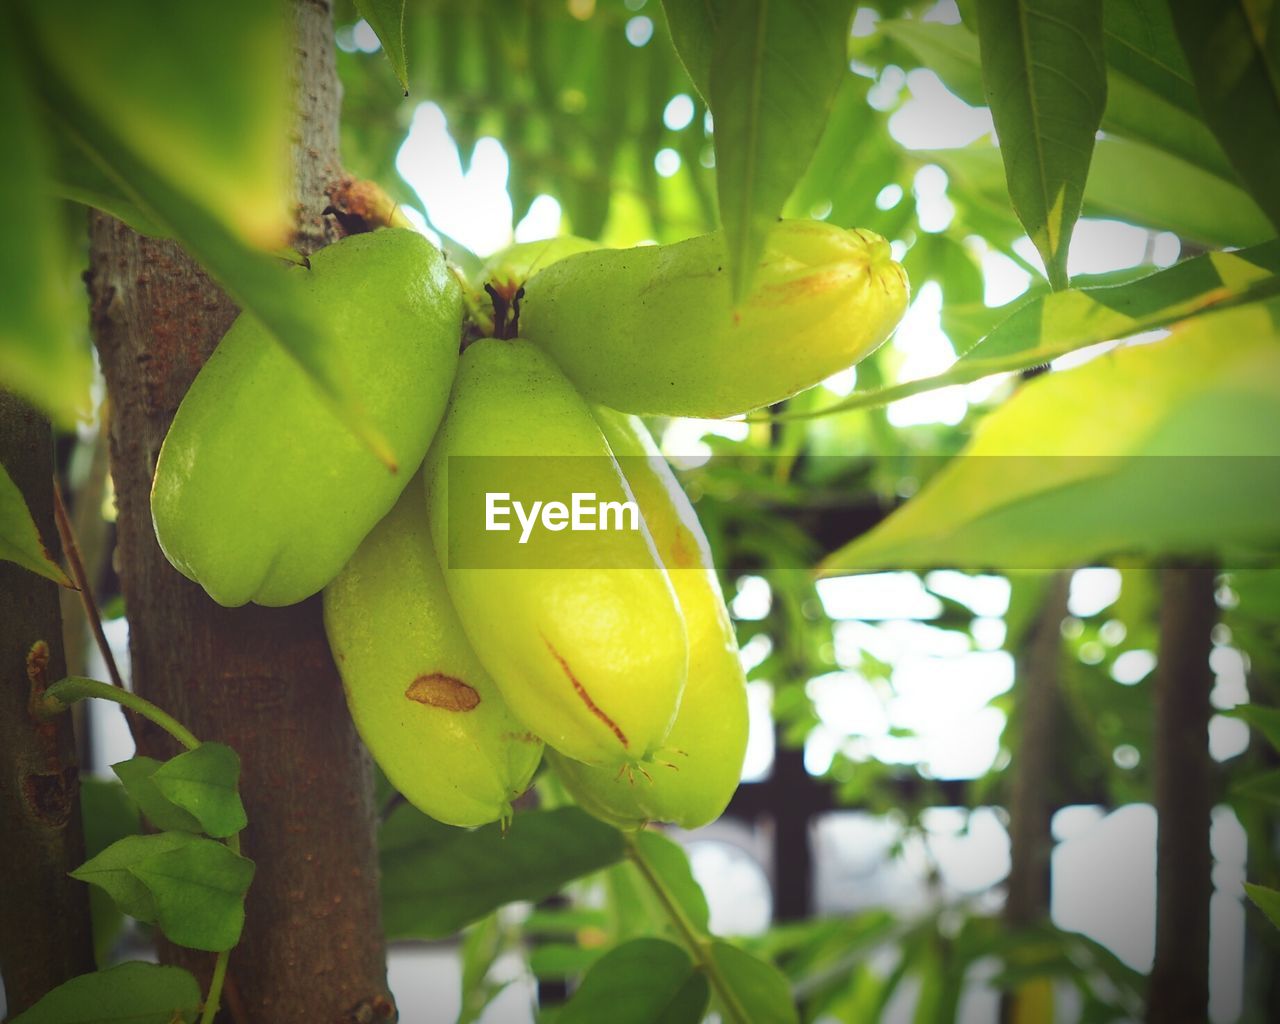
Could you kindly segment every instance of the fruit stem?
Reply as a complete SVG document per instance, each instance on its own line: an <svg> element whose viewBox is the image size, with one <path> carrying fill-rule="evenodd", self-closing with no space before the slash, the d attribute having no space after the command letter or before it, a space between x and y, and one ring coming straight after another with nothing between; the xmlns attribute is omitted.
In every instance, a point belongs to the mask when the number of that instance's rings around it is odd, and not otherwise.
<svg viewBox="0 0 1280 1024"><path fill-rule="evenodd" d="M72 704L87 698L99 698L119 704L158 726L189 750L200 745L200 741L184 726L169 714L139 695L98 680L75 676L63 679L49 687L44 694L41 705L41 712L49 717L66 711Z"/></svg>
<svg viewBox="0 0 1280 1024"><path fill-rule="evenodd" d="M725 1010L727 1021L733 1024L750 1024L750 1018L721 972L712 954L710 938L693 923L646 859L634 835L630 833L623 833L628 856L664 908L698 967L703 971Z"/></svg>

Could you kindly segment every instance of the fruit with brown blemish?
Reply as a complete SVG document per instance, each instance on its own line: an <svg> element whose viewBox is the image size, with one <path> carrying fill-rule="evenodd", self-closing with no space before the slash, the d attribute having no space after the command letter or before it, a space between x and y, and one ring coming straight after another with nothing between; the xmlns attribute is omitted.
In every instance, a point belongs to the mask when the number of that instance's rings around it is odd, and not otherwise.
<svg viewBox="0 0 1280 1024"><path fill-rule="evenodd" d="M486 339L470 345L462 356L448 412L425 465L432 538L462 626L513 712L531 730L568 757L616 769L643 764L663 745L685 684L687 637L671 583L638 516L636 529L544 532L525 546L517 542L518 533L486 530L485 493L500 490L520 500L568 500L574 492L594 494L599 502L630 500L626 484L587 405L547 355L526 341Z"/></svg>
<svg viewBox="0 0 1280 1024"><path fill-rule="evenodd" d="M668 245L602 250L569 255L533 275L523 288L519 333L548 351L586 398L626 412L718 418L748 411L785 399L866 357L888 337L905 312L909 288L904 270L892 257L888 241L871 231L845 229L819 221L788 220L772 227L749 294L735 309L731 296L727 256L721 231Z"/></svg>
<svg viewBox="0 0 1280 1024"><path fill-rule="evenodd" d="M444 409L457 359L462 311L461 290L438 250L420 235L404 229L387 229L345 238L310 257L310 266L290 268L314 299L318 315L330 325L334 346L348 373L350 390L390 446L399 470L391 473L342 423L304 372L251 314L241 313L197 376L177 412L158 458L151 503L157 538L169 561L222 605L289 605L317 592L336 575L371 528L389 511L424 456Z"/></svg>
<svg viewBox="0 0 1280 1024"><path fill-rule="evenodd" d="M626 476L673 584L685 621L689 644L688 680L675 722L647 777L591 767L548 751L548 758L574 799L589 812L617 826L635 828L649 821L665 821L690 829L707 824L723 812L739 783L747 741L748 715L745 679L734 632L713 565L709 547L694 510L643 424L637 418L598 408L597 419Z"/></svg>
<svg viewBox="0 0 1280 1024"><path fill-rule="evenodd" d="M323 591L325 629L340 672L352 717L365 743L396 789L425 814L451 825L474 826L509 817L511 802L526 789L540 760L542 745L511 713L465 637L447 593L432 547L418 481L366 538L342 572Z"/></svg>

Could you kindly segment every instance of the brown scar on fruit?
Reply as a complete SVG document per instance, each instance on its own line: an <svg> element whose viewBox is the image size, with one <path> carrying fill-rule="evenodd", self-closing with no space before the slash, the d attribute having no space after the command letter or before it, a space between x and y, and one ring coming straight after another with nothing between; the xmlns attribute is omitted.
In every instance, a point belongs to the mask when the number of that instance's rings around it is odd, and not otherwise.
<svg viewBox="0 0 1280 1024"><path fill-rule="evenodd" d="M481 699L477 691L459 679L439 673L419 675L405 691L405 696L412 701L446 710L462 712L469 711L477 707Z"/></svg>
<svg viewBox="0 0 1280 1024"><path fill-rule="evenodd" d="M558 662L579 697L587 707L589 711L612 731L624 748L628 747L629 743L625 735L618 725L594 702L586 690L575 676L567 662L544 635L544 643L552 655Z"/></svg>

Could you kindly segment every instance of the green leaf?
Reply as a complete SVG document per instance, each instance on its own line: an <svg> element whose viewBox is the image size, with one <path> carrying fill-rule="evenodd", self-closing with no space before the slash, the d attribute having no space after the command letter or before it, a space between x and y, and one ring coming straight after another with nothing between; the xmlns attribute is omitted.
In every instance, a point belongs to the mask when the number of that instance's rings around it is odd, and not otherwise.
<svg viewBox="0 0 1280 1024"><path fill-rule="evenodd" d="M933 376L855 394L812 413L787 414L776 418L808 418L881 405L941 387L969 383L1000 372L1011 372L1038 366L1090 345L1168 326L1176 322L1274 296L1280 283L1280 242L1273 241L1233 253L1211 252L1125 284L1071 289L1022 302L948 369Z"/></svg>
<svg viewBox="0 0 1280 1024"><path fill-rule="evenodd" d="M1201 0L1169 0L1169 10L1189 66L1204 115L1246 186L1275 226L1280 227L1280 27L1270 3L1246 0L1206 3Z"/></svg>
<svg viewBox="0 0 1280 1024"><path fill-rule="evenodd" d="M93 857L117 840L140 832L141 824L138 810L119 783L85 776L79 781L86 856ZM106 963L123 924L123 915L112 899L100 888L91 886L89 896L95 960L100 965Z"/></svg>
<svg viewBox="0 0 1280 1024"><path fill-rule="evenodd" d="M175 1024L194 1021L200 1010L202 999L198 984L190 973L180 968L141 962L126 962L106 970L79 976L55 988L28 1010L12 1019L11 1024Z"/></svg>
<svg viewBox="0 0 1280 1024"><path fill-rule="evenodd" d="M72 583L50 555L39 534L38 530L22 495L2 465L0 465L0 559L13 562L62 586L73 587Z"/></svg>
<svg viewBox="0 0 1280 1024"><path fill-rule="evenodd" d="M57 197L103 211L117 218L139 233L152 237L168 237L168 231L144 211L111 176L68 135L60 124L50 119L47 124L53 149L52 165L46 187Z"/></svg>
<svg viewBox="0 0 1280 1024"><path fill-rule="evenodd" d="M709 993L706 977L696 973L689 955L680 947L661 939L641 938L622 944L599 959L587 973L578 989L557 1016L557 1024L593 1024L605 1020L618 1024L697 1024L706 1009Z"/></svg>
<svg viewBox="0 0 1280 1024"><path fill-rule="evenodd" d="M19 37L11 30L7 17L0 16L0 108L6 111L6 156L0 163L0 191L7 199L5 231L0 239L0 280L5 281L4 301L0 305L0 386L29 400L62 428L71 428L90 412L89 387L92 367L83 329L76 326L75 315L84 305L73 290L72 265L62 246L64 234L57 207L46 191L49 165L48 147L36 107L23 76L16 44ZM66 579L22 561L18 562L62 583Z"/></svg>
<svg viewBox="0 0 1280 1024"><path fill-rule="evenodd" d="M1280 770L1272 770L1254 774L1238 781L1229 788L1232 797L1255 801L1275 807L1280 807Z"/></svg>
<svg viewBox="0 0 1280 1024"><path fill-rule="evenodd" d="M737 1006L737 1017L731 1011L728 1019L737 1019L757 1024L797 1024L799 1017L786 978L772 965L726 942L716 940L711 947L711 956L729 989L729 997Z"/></svg>
<svg viewBox="0 0 1280 1024"><path fill-rule="evenodd" d="M111 4L23 4L36 46L69 98L136 159L205 210L249 246L270 250L287 244L292 230L290 207L291 159L288 146L292 116L292 34L289 7L277 0L229 0L216 4L156 4L150 0L117 0Z"/></svg>
<svg viewBox="0 0 1280 1024"><path fill-rule="evenodd" d="M985 87L1000 143L1009 191L1015 211L1041 255L1051 284L1056 290L1067 286L1067 255L1072 231L1080 212L1095 139L1106 104L1107 84L1105 67L1101 0L978 0L979 37Z"/></svg>
<svg viewBox="0 0 1280 1024"><path fill-rule="evenodd" d="M405 0L355 0L356 9L374 31L382 45L405 95L409 95L409 87L404 28L405 12Z"/></svg>
<svg viewBox="0 0 1280 1024"><path fill-rule="evenodd" d="M709 920L709 908L703 891L693 876L690 863L682 845L658 832L645 830L637 833L635 837L636 845L648 868L658 879L664 888L676 901L687 918L701 931L707 931Z"/></svg>
<svg viewBox="0 0 1280 1024"><path fill-rule="evenodd" d="M1213 135L1201 121L1189 78L1182 79L1189 107L1169 98L1154 85L1176 75L1149 75L1149 67L1159 59L1169 59L1162 46L1156 55L1145 52L1154 40L1134 22L1133 12L1113 15L1113 4L1105 5L1105 45L1109 63L1107 71L1107 100L1101 124L1103 132L1151 145L1235 184L1236 175ZM955 94L974 106L986 105L977 37L963 26L900 18L883 24L883 32L909 49L925 66L933 70ZM1179 61L1182 54L1168 26L1168 36ZM1118 65L1113 56L1118 53L1122 62Z"/></svg>
<svg viewBox="0 0 1280 1024"><path fill-rule="evenodd" d="M1166 0L1107 0L1103 6L1108 64L1131 80L1190 114L1199 116L1200 110L1189 68L1176 36Z"/></svg>
<svg viewBox="0 0 1280 1024"><path fill-rule="evenodd" d="M1225 715L1241 719L1263 735L1267 741L1275 750L1280 751L1280 709L1254 704L1246 704L1221 713Z"/></svg>
<svg viewBox="0 0 1280 1024"><path fill-rule="evenodd" d="M197 832L202 830L199 821L187 811L173 803L157 789L153 776L163 763L157 760L143 755L112 765L112 769L122 783L129 796L149 821L158 829Z"/></svg>
<svg viewBox="0 0 1280 1024"><path fill-rule="evenodd" d="M239 793L240 761L234 750L222 743L206 742L194 749L178 755L159 767L153 778L156 787L165 798L194 817L206 833L216 838L228 837L241 831L248 822Z"/></svg>
<svg viewBox="0 0 1280 1024"><path fill-rule="evenodd" d="M449 935L500 906L516 900L538 901L552 895L572 880L616 862L624 853L619 832L572 807L517 815L505 835L497 823L474 830L455 829L435 822L406 804L394 811L379 833L384 927L389 938L436 938Z"/></svg>
<svg viewBox="0 0 1280 1024"><path fill-rule="evenodd" d="M1218 554L1232 564L1252 562L1280 541L1273 510L1280 505L1280 478L1274 457L1280 454L1280 346L1272 306L1255 304L1193 320L1164 341L1123 348L1078 368L1033 380L982 422L968 448L930 480L919 493L875 529L829 557L819 568L824 575L940 566L1063 569L1113 555Z"/></svg>
<svg viewBox="0 0 1280 1024"><path fill-rule="evenodd" d="M814 154L837 91L848 70L846 51L851 4L846 0L741 0L717 23L710 70L710 106L714 119L719 205L735 302L748 293L765 237Z"/></svg>
<svg viewBox="0 0 1280 1024"><path fill-rule="evenodd" d="M1246 882L1244 888L1251 901L1263 912L1275 927L1280 928L1280 891L1259 885Z"/></svg>
<svg viewBox="0 0 1280 1024"><path fill-rule="evenodd" d="M176 830L150 835L125 837L71 873L73 877L97 885L109 893L125 913L145 922L158 924L166 936L176 944L214 952L231 948L238 942L244 919L244 896L255 872L252 862L212 840Z"/></svg>
<svg viewBox="0 0 1280 1024"><path fill-rule="evenodd" d="M710 83L712 58L720 5L724 0L663 0L662 6L666 16L673 45L695 87L705 102L710 105Z"/></svg>

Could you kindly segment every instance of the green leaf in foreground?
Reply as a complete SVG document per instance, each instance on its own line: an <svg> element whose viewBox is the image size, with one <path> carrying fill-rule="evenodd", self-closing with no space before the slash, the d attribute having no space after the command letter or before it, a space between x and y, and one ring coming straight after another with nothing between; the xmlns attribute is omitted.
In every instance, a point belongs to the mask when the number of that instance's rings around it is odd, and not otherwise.
<svg viewBox="0 0 1280 1024"><path fill-rule="evenodd" d="M1274 240L1237 252L1211 252L1125 284L1075 289L1044 295L1015 306L1006 318L941 374L874 390L862 391L813 412L780 415L779 419L808 418L881 405L941 387L972 382L999 372L1012 372L1048 363L1070 352L1102 342L1172 325L1176 322L1218 312L1227 307L1275 296L1280 290L1280 243Z"/></svg>
<svg viewBox="0 0 1280 1024"><path fill-rule="evenodd" d="M621 834L574 807L517 814L505 835L497 823L470 831L438 824L406 804L391 814L380 833L383 921L389 939L436 938L449 935L500 906L516 900L538 901L556 892L570 881L619 861L624 852Z"/></svg>
<svg viewBox="0 0 1280 1024"><path fill-rule="evenodd" d="M1202 0L1170 0L1169 10L1187 60L1205 118L1242 179L1275 226L1280 229L1280 46L1276 45L1280 29L1270 3L1258 3L1247 0L1207 3Z"/></svg>
<svg viewBox="0 0 1280 1024"><path fill-rule="evenodd" d="M244 919L244 898L254 873L252 862L212 840L176 830L153 835L130 836L116 842L70 874L105 889L125 913L145 922L157 924L169 939L179 945L215 952L231 948L238 942Z"/></svg>
<svg viewBox="0 0 1280 1024"><path fill-rule="evenodd" d="M607 1020L614 1024L695 1024L702 1019L709 997L708 983L704 975L696 973L688 953L678 946L660 939L642 938L622 944L598 960L587 973L581 985L556 1017L557 1024L594 1024Z"/></svg>
<svg viewBox="0 0 1280 1024"><path fill-rule="evenodd" d="M90 354L81 328L76 327L75 314L84 307L73 289L73 265L63 248L64 231L54 199L47 194L49 149L36 104L23 77L17 48L18 36L11 31L7 18L0 17L0 109L6 110L6 155L0 163L0 193L6 197L5 231L0 238L0 280L4 280L4 299L0 306L0 387L25 397L62 427L69 428L89 411Z"/></svg>
<svg viewBox="0 0 1280 1024"><path fill-rule="evenodd" d="M1273 306L1254 304L1192 321L1161 342L1125 347L1073 370L1050 374L1029 383L982 422L969 446L889 519L821 563L822 575L927 567L1061 569L1117 554L1219 556L1229 565L1271 559L1280 544L1280 469L1280 350Z"/></svg>
<svg viewBox="0 0 1280 1024"><path fill-rule="evenodd" d="M158 760L144 756L137 757L112 765L112 770L120 780L129 796L148 820L158 829L197 832L202 831L200 823L194 816L165 797L156 786L153 776L163 763Z"/></svg>
<svg viewBox="0 0 1280 1024"><path fill-rule="evenodd" d="M711 945L710 954L727 988L727 999L732 999L735 1007L725 1007L728 1020L748 1022L752 1024L795 1024L800 1019L786 978L772 965L726 942L716 941Z"/></svg>
<svg viewBox="0 0 1280 1024"><path fill-rule="evenodd" d="M693 875L688 857L681 845L657 831L642 830L635 835L635 843L649 871L654 874L664 889L678 905L681 911L698 930L706 932L709 924L709 910L705 895Z"/></svg>
<svg viewBox="0 0 1280 1024"><path fill-rule="evenodd" d="M1067 254L1072 231L1079 216L1095 140L1106 103L1107 83L1103 36L1102 0L978 0L979 37L986 94L1000 142L1010 196L1016 212L1043 259L1050 282L1056 290L1067 286Z"/></svg>
<svg viewBox="0 0 1280 1024"><path fill-rule="evenodd" d="M1275 927L1280 928L1280 891L1259 885L1245 882L1244 888L1251 901L1263 912Z"/></svg>
<svg viewBox="0 0 1280 1024"><path fill-rule="evenodd" d="M403 90L407 96L409 90L404 28L405 10L405 0L355 0L357 9L376 34Z"/></svg>
<svg viewBox="0 0 1280 1024"><path fill-rule="evenodd" d="M1238 705L1222 714L1240 719L1249 724L1251 728L1261 733L1275 750L1280 751L1280 709L1254 704Z"/></svg>
<svg viewBox="0 0 1280 1024"><path fill-rule="evenodd" d="M194 1022L200 1009L201 993L197 982L189 972L180 968L140 962L127 962L103 971L82 975L59 986L22 1014L12 1019L11 1024L176 1024Z"/></svg>
<svg viewBox="0 0 1280 1024"><path fill-rule="evenodd" d="M735 302L747 294L768 231L814 154L840 83L849 72L846 51L851 3L847 0L741 0L726 9L716 25L709 80L711 110L715 121L716 168L720 208Z"/></svg>
<svg viewBox="0 0 1280 1024"><path fill-rule="evenodd" d="M13 562L62 586L72 587L72 583L52 558L43 543L23 496L2 465L0 465L0 559Z"/></svg>
<svg viewBox="0 0 1280 1024"><path fill-rule="evenodd" d="M240 763L238 755L229 746L214 742L204 742L194 749L178 755L159 767L152 778L156 787L165 798L194 817L205 832L216 838L228 837L242 830L248 822L238 790Z"/></svg>

